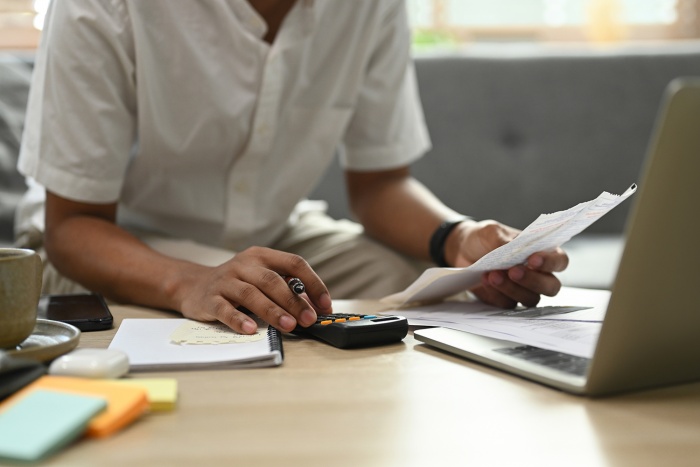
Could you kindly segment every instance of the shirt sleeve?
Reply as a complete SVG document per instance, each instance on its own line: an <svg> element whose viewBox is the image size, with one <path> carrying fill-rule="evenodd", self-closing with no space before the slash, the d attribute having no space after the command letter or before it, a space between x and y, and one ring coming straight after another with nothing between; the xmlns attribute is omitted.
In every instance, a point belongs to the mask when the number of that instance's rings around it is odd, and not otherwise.
<svg viewBox="0 0 700 467"><path fill-rule="evenodd" d="M131 34L125 7L119 0L101 2L52 1L36 58L18 167L21 173L32 178L49 190L59 195L76 201L100 203L113 202L118 200L135 137L135 75Z"/></svg>
<svg viewBox="0 0 700 467"><path fill-rule="evenodd" d="M390 169L407 165L421 157L431 146L419 96L414 66L410 54L410 34L404 2L397 2L383 20L376 42L377 46L370 58L362 86L360 90L353 115L346 131L340 156L341 165L349 169L362 171Z"/></svg>

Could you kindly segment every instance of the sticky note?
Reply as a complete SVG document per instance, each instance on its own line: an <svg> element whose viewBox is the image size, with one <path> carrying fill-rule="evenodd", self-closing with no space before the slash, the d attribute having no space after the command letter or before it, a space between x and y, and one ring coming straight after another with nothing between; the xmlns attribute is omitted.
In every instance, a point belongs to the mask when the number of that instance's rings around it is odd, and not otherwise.
<svg viewBox="0 0 700 467"><path fill-rule="evenodd" d="M170 378L136 378L134 379L123 379L115 380L114 383L129 385L146 389L151 411L167 411L171 410L175 407L177 399L177 380Z"/></svg>
<svg viewBox="0 0 700 467"><path fill-rule="evenodd" d="M84 433L90 420L107 407L106 399L99 397L73 394L60 391L46 390L35 390L26 393L23 397L5 401L0 412L0 458L22 461L36 461L66 445Z"/></svg>
<svg viewBox="0 0 700 467"><path fill-rule="evenodd" d="M90 421L87 428L86 435L90 437L105 437L110 435L135 420L147 411L149 406L146 389L117 384L110 380L97 380L84 378L61 376L43 376L23 389L9 400L22 395L30 391L40 389L49 389L71 393L101 397L107 400L107 407L105 411Z"/></svg>
<svg viewBox="0 0 700 467"><path fill-rule="evenodd" d="M189 320L183 320L182 324L171 333L170 338L170 342L179 345L209 345L243 343L254 342L262 340L267 337L267 327L259 328L257 332L251 335L240 334L232 331L230 327L222 323L207 323Z"/></svg>

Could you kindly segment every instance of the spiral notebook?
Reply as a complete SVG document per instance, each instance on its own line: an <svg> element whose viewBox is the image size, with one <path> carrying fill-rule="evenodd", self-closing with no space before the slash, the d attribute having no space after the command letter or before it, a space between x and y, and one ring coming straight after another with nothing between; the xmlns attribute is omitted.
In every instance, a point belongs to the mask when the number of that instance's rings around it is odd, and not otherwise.
<svg viewBox="0 0 700 467"><path fill-rule="evenodd" d="M278 366L283 362L283 351L280 331L259 322L258 332L253 335L244 335L236 333L221 323L205 323L184 319L124 319L108 348L124 351L128 355L131 371L181 370L185 369L248 368Z"/></svg>

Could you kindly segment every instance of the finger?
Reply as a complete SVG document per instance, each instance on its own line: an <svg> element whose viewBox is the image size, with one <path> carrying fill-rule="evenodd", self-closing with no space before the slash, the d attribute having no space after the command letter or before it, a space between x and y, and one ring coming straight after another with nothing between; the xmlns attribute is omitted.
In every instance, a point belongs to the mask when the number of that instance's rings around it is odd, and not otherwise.
<svg viewBox="0 0 700 467"><path fill-rule="evenodd" d="M282 276L275 274L270 282L275 282L274 287L269 290L265 287L263 290L271 299L295 318L296 322L302 326L307 327L316 322L317 318L317 309L310 300L306 292L300 293L295 292L287 278L289 276ZM280 288L276 283L280 278L286 287ZM301 283L304 289L306 284Z"/></svg>
<svg viewBox="0 0 700 467"><path fill-rule="evenodd" d="M550 296L554 296L561 290L561 283L557 277L552 274L533 270L522 266L516 266L508 269L508 277L511 281L532 292L539 294Z"/></svg>
<svg viewBox="0 0 700 467"><path fill-rule="evenodd" d="M510 299L516 302L521 303L525 306L529 307L536 306L540 299L540 294L517 283L509 277L510 271L506 274L502 271L492 271L487 274L486 280L488 284Z"/></svg>
<svg viewBox="0 0 700 467"><path fill-rule="evenodd" d="M244 313L236 309L234 305L223 297L217 297L214 301L210 308L210 315L215 319L221 322L240 334L254 334L258 327L256 322Z"/></svg>
<svg viewBox="0 0 700 467"><path fill-rule="evenodd" d="M569 261L568 255L560 247L552 251L541 252L533 253L527 260L527 266L533 269L544 272L559 272L563 271L568 267Z"/></svg>
<svg viewBox="0 0 700 467"><path fill-rule="evenodd" d="M332 307L332 300L329 292L322 280L319 278L306 281L310 284L307 290L307 296L311 301L315 309L319 310L320 313L325 314L329 314L333 312Z"/></svg>
<svg viewBox="0 0 700 467"><path fill-rule="evenodd" d="M517 304L517 302L508 297L492 286L488 282L488 272L482 276L482 284L476 287L471 290L481 301L487 304L501 308L514 308Z"/></svg>
<svg viewBox="0 0 700 467"><path fill-rule="evenodd" d="M311 274L300 272L294 276L302 282L304 286L304 292L302 295L315 310L321 314L327 314L332 313L332 303L329 292L321 279L311 270Z"/></svg>
<svg viewBox="0 0 700 467"><path fill-rule="evenodd" d="M457 262L460 266L463 266L471 264L490 252L510 242L517 236L520 231L490 219L472 224L464 223L462 228L463 232L463 244Z"/></svg>
<svg viewBox="0 0 700 467"><path fill-rule="evenodd" d="M304 298L291 291L285 279L275 272L263 267L246 269L241 274L241 278L253 287L248 290L244 289L238 292L248 293L249 295L242 304L269 323L287 332L293 330L297 323L306 327L316 322L316 312Z"/></svg>
<svg viewBox="0 0 700 467"><path fill-rule="evenodd" d="M249 279L232 279L225 290L222 293L226 299L234 304L245 308L272 326L277 328L285 332L289 332L293 330L297 323L296 317L289 313L276 303L260 290L260 283L255 284ZM280 283L279 288L290 296L294 295L286 286L283 280L278 275L277 279ZM310 310L310 312L315 317L313 310L306 303L305 307ZM303 302L305 301L298 297L291 297Z"/></svg>
<svg viewBox="0 0 700 467"><path fill-rule="evenodd" d="M510 242L517 236L520 231L509 226L496 222L488 225L484 228L483 233L492 242L491 247L494 249Z"/></svg>
<svg viewBox="0 0 700 467"><path fill-rule="evenodd" d="M305 299L318 315L323 314L329 314L329 312L325 309L321 309L316 306L311 300L305 292L300 295L300 296Z"/></svg>
<svg viewBox="0 0 700 467"><path fill-rule="evenodd" d="M251 247L235 257L234 260L247 261L259 267L258 271L252 271L247 269L240 272L242 279L257 286L272 298L279 305L291 313L296 318L300 318L303 311L316 308L325 313L332 313L331 297L325 285L309 265L301 256L264 247ZM279 290L279 284L280 278L277 276L296 278L302 281L307 296L310 300L298 300L288 293L281 295L272 291ZM306 325L315 322L315 311L311 320L309 314L301 319L301 324ZM256 274L262 274L259 278Z"/></svg>
<svg viewBox="0 0 700 467"><path fill-rule="evenodd" d="M305 260L301 256L285 253L281 256L273 260L274 264L269 264L270 268L285 276L299 278L304 285L305 292L314 308L324 314L332 313L332 303L328 289L320 278Z"/></svg>

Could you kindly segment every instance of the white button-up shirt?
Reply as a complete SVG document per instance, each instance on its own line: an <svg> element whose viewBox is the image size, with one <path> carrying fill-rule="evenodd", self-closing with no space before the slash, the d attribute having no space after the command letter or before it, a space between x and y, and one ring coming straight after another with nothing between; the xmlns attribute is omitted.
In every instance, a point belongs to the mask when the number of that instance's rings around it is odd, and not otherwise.
<svg viewBox="0 0 700 467"><path fill-rule="evenodd" d="M345 168L363 171L394 168L410 164L430 148L410 57L410 36L402 0L299 0L287 16L272 46L262 40L267 25L246 0L113 0L100 2L52 1L36 62L19 165L20 171L52 192L69 199L92 203L119 202L118 220L121 224L235 249L271 243L296 216L299 201L307 197L337 152Z"/></svg>

